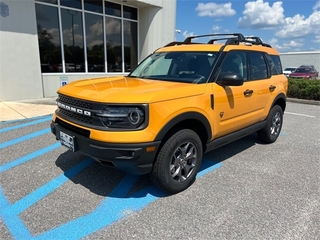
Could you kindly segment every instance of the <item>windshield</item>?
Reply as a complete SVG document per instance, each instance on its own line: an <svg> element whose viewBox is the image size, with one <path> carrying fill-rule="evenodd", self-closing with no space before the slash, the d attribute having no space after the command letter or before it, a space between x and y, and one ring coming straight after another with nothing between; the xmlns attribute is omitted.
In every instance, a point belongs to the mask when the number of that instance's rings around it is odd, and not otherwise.
<svg viewBox="0 0 320 240"><path fill-rule="evenodd" d="M297 68L295 72L300 73L306 73L311 72L311 69L309 68L298 68L298 70Z"/></svg>
<svg viewBox="0 0 320 240"><path fill-rule="evenodd" d="M169 81L191 83L202 83L206 82L212 69L213 64L217 57L218 52L160 52L152 54L148 57L135 69L129 74L130 77L143 78Z"/></svg>
<svg viewBox="0 0 320 240"><path fill-rule="evenodd" d="M296 68L287 68L283 71L291 71L292 72L296 70Z"/></svg>

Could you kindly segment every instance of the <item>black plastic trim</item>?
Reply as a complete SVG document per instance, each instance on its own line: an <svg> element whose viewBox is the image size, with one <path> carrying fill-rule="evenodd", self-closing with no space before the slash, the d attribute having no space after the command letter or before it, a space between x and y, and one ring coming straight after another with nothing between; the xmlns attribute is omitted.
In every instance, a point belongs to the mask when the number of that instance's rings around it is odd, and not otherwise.
<svg viewBox="0 0 320 240"><path fill-rule="evenodd" d="M197 112L188 112L177 116L171 120L162 128L158 134L155 139L155 141L159 141L162 140L169 131L180 123L187 120L196 120L202 123L205 128L209 139L211 138L212 134L210 123L208 121L206 117L201 114Z"/></svg>
<svg viewBox="0 0 320 240"><path fill-rule="evenodd" d="M207 144L206 151L207 152L211 151L215 149L228 144L242 138L251 134L261 129L265 126L266 122L266 120L253 125L252 125L248 127L237 131L222 137L215 139Z"/></svg>
<svg viewBox="0 0 320 240"><path fill-rule="evenodd" d="M156 156L156 153L160 144L160 141L156 141L144 143L130 144L126 144L110 143L93 140L71 131L52 121L51 125L51 132L55 135L57 140L59 140L61 131L75 138L75 147L76 151L82 152L84 154L91 157L105 166L111 166L124 172L136 175L140 175L149 173L152 169L154 160ZM146 147L155 147L155 151L149 152L146 151Z"/></svg>

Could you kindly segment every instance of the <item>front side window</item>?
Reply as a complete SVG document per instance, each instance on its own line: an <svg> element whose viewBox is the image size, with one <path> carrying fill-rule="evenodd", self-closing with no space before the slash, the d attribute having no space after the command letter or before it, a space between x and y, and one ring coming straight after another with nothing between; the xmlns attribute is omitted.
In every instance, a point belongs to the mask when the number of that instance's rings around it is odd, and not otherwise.
<svg viewBox="0 0 320 240"><path fill-rule="evenodd" d="M246 56L245 52L237 51L233 51L228 53L227 54L222 62L220 74L218 78L218 79L222 79L223 76L227 74L237 74L243 77L244 80L248 80L247 75L248 75L247 70L247 65Z"/></svg>
<svg viewBox="0 0 320 240"><path fill-rule="evenodd" d="M213 63L214 63L218 54L217 52L158 52L151 55L144 60L129 76L130 77L142 78L160 80L179 82L192 83L206 83L211 72Z"/></svg>

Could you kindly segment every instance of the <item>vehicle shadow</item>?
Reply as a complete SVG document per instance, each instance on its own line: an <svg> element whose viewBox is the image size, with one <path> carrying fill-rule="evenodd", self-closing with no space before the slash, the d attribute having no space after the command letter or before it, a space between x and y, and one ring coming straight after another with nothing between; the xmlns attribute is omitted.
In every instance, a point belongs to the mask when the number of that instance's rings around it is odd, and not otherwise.
<svg viewBox="0 0 320 240"><path fill-rule="evenodd" d="M62 169L65 176L71 180L74 184L79 184L88 189L93 193L102 196L116 198L140 198L148 196L159 197L165 197L170 195L160 190L152 184L149 175L136 176L124 173L111 168L105 167L92 159L80 153L75 153L67 150L59 156L56 161L56 166ZM255 133L246 137L207 153L203 157L203 161L198 175L204 171L209 170L218 164L222 164L227 159L241 153L243 151L259 143L259 141Z"/></svg>

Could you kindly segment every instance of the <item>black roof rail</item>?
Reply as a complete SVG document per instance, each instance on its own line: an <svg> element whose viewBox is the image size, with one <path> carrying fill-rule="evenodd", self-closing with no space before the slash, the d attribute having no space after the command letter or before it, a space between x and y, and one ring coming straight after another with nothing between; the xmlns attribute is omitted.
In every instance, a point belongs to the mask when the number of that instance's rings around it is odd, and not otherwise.
<svg viewBox="0 0 320 240"><path fill-rule="evenodd" d="M239 41L245 40L244 36L240 33L235 33L231 34L211 34L203 35L193 36L187 37L184 41L185 44L190 44L192 39L197 38L207 37L214 36L232 36L237 37Z"/></svg>
<svg viewBox="0 0 320 240"><path fill-rule="evenodd" d="M196 38L220 36L224 36L225 37L211 39L206 43L208 44L212 44L216 41L222 40L226 40L225 45L238 45L241 43L249 43L253 45L261 45L267 47L271 47L271 45L262 42L261 38L252 36L245 37L240 33L233 33L231 34L213 34L199 35L187 37L183 42L179 42L177 41L171 42L164 46L165 47L178 45L189 44L201 44L196 42L192 42L192 40Z"/></svg>
<svg viewBox="0 0 320 240"><path fill-rule="evenodd" d="M245 38L246 42L251 43L256 45L260 45L268 47L272 47L271 46L270 44L262 43L264 42L260 39L262 38L251 36L246 36Z"/></svg>

